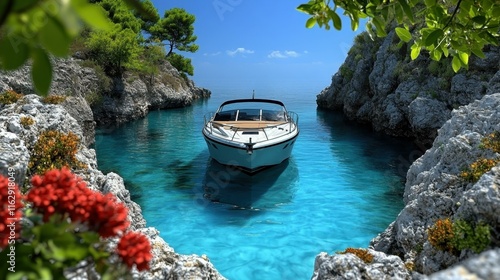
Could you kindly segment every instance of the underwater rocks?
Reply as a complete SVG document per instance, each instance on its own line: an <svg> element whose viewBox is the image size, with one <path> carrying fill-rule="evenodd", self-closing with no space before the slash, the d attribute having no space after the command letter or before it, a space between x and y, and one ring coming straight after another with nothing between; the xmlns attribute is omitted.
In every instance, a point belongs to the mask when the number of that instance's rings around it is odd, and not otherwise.
<svg viewBox="0 0 500 280"><path fill-rule="evenodd" d="M396 219L387 229L371 241L369 249L375 257L372 263L366 264L352 254L338 254L331 257L322 252L316 259L314 279L358 279L353 277L361 275L367 279L473 279L467 277L473 276L479 279L495 279L500 278L499 260L500 230L500 163L484 174L475 182L465 181L459 174L479 158L498 158L500 155L482 147L481 140L495 131L500 131L500 93L485 96L480 100L452 111L451 117L439 130L432 147L421 157L412 164L408 172L404 195L405 206ZM463 220L471 224L487 224L490 229L491 241L484 251L479 254L468 248L457 252L442 251L432 246L428 239L428 229L432 227L438 219L446 218L454 221ZM382 265L387 273L382 277L377 273ZM382 251L386 256L378 254Z"/></svg>
<svg viewBox="0 0 500 280"><path fill-rule="evenodd" d="M206 257L193 255L187 256L178 254L159 236L159 232L154 228L146 228L146 223L142 215L140 206L131 200L129 191L125 187L123 179L115 173L109 173L105 175L98 169L95 150L88 148L84 140L80 142L76 158L86 166L73 172L83 179L89 188L105 193L113 193L122 202L126 204L129 210L129 218L131 222L131 229L140 231L150 239L153 250L153 258L149 271L139 273L135 270L134 279L224 279L213 266ZM14 169L17 185L23 186L28 178L27 170L32 150L41 132L48 130L55 130L66 133L73 132L80 140L84 139L84 131L78 121L69 114L64 105L44 104L38 95L26 95L15 103L7 105L0 105L0 173L6 176ZM82 271L70 279L95 279L96 275L91 271ZM29 118L32 122L21 122Z"/></svg>

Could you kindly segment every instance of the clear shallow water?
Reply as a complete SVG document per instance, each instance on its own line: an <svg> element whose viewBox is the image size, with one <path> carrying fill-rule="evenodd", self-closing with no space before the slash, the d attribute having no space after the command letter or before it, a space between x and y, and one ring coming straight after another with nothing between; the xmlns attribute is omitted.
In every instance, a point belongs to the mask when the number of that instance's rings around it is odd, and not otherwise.
<svg viewBox="0 0 500 280"><path fill-rule="evenodd" d="M116 172L123 177L134 201L140 204L148 225L159 229L163 238L180 254L206 254L221 274L230 279L310 279L314 266L314 258L320 252L334 253L349 247L367 247L370 241L393 221L403 206L402 197L404 178L410 156L415 147L407 142L373 134L370 129L345 121L341 115L316 109L315 96L296 89L285 93L273 90L263 97L284 100L288 110L298 112L301 131L290 160L251 177L211 161L201 133L204 114L215 110L222 101L237 97L248 98L252 93L230 94L223 90L213 91L210 100L197 102L193 107L151 112L146 118L117 127L99 129L96 136L96 149L99 167L104 172Z"/></svg>

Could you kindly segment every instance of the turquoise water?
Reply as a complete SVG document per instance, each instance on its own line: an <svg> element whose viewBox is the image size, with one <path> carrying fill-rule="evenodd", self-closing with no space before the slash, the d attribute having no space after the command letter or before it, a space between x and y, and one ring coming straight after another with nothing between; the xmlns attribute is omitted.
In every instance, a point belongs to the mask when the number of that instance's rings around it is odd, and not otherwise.
<svg viewBox="0 0 500 280"><path fill-rule="evenodd" d="M211 98L187 108L151 112L147 117L124 125L99 129L96 136L96 149L99 167L104 172L116 172L123 177L134 201L139 203L149 226L159 229L163 238L180 254L206 254L221 274L230 279L311 279L315 256L322 251L333 253L349 247L367 247L370 241L393 221L403 206L402 197L405 173L415 147L407 142L374 134L370 129L348 122L339 114L316 109L315 93L293 89L284 93L273 89L260 98L275 98L284 101L288 110L298 112L301 131L289 161L253 176L244 174L211 161L202 136L203 115L216 109L221 102L229 98L250 97L252 93L244 92L232 94L222 89L213 91Z"/></svg>

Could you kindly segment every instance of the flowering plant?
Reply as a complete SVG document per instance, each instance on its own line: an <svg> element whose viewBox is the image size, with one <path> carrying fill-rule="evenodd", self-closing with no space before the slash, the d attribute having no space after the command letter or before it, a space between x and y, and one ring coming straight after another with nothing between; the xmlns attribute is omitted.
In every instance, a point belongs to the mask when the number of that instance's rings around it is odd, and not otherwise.
<svg viewBox="0 0 500 280"><path fill-rule="evenodd" d="M0 176L0 268L7 279L63 279L78 270L90 268L95 264L95 270L102 275L104 279L114 279L128 275L134 266L140 271L149 269L149 262L152 258L150 242L145 235L128 230L127 207L122 203L118 202L115 196L90 190L82 180L73 174L66 168L49 170L42 176L35 175L31 180L32 188L23 196L19 191L18 186L4 177ZM111 238L120 238L115 250L110 250Z"/></svg>

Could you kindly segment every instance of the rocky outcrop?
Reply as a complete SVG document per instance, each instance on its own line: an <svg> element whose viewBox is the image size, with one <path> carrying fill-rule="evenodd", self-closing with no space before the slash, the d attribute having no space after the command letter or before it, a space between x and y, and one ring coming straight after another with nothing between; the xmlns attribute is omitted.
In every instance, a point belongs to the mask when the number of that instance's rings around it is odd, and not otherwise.
<svg viewBox="0 0 500 280"><path fill-rule="evenodd" d="M14 170L17 185L24 186L28 176L27 172L30 155L40 133L45 130L56 130L66 133L71 132L77 135L80 140L84 139L84 131L76 119L71 116L63 104L59 105L44 104L38 95L26 95L16 103L8 105L0 105L0 174L6 176ZM151 241L153 249L153 258L150 271L143 273L134 272L134 279L224 279L213 266L206 256L199 256L193 255L187 256L178 254L159 236L159 232L153 228L145 228L146 223L142 215L140 206L131 200L129 191L125 188L123 180L120 176L114 173L103 174L97 167L96 155L94 150L81 143L78 148L77 159L85 164L86 168L73 171L79 176L86 181L89 188L103 192L115 194L119 200L125 203L129 209L129 217L132 229L143 232ZM22 125L20 120L27 117L34 119L34 123L30 125ZM79 280L92 277L79 274L74 277Z"/></svg>
<svg viewBox="0 0 500 280"><path fill-rule="evenodd" d="M349 119L369 124L377 131L396 136L414 137L425 143L432 143L438 129L448 120L453 109L481 98L487 94L500 91L500 47L490 47L485 49L486 59L470 58L468 71L463 70L456 74L452 71L450 59L443 58L440 62L431 61L423 52L414 62L409 59L409 47L406 43L399 49L396 44L399 40L393 31L385 38L372 41L366 33L359 34L344 63L332 78L332 83L317 96L318 107L343 111Z"/></svg>
<svg viewBox="0 0 500 280"><path fill-rule="evenodd" d="M49 94L73 96L77 99L68 100L65 105L71 115L79 122L85 133L85 140L92 142L94 129L88 118L89 114L85 107L91 106L93 113L93 119L97 124L120 123L143 117L151 110L190 106L195 99L209 97L211 93L206 89L196 87L192 81L187 81L180 75L178 71L167 62L162 65L158 74L147 76L140 75L132 72L125 72L121 78L111 78L105 75L99 68L89 61L71 58L67 59L53 59L53 79ZM8 89L12 89L19 93L28 94L34 93L31 79L30 66L26 65L15 71L0 72L0 93ZM82 104L84 99L88 105ZM81 114L81 110L85 110L85 114Z"/></svg>
<svg viewBox="0 0 500 280"><path fill-rule="evenodd" d="M499 263L500 259L500 164L486 173L475 183L469 183L461 178L459 174L466 167L480 158L498 158L500 155L480 147L481 139L496 131L500 131L500 93L485 96L480 100L452 111L451 117L439 130L432 147L421 157L412 164L408 172L404 196L405 206L396 219L385 231L371 241L370 250L375 256L373 263L366 264L351 254L328 256L323 253L316 258L315 271L313 279L355 279L359 276L370 279L500 279ZM437 220L448 217L452 220L465 220L472 224L487 223L490 229L491 241L485 252L478 255L469 249L461 250L459 254L439 250L432 246L428 240L428 230Z"/></svg>

